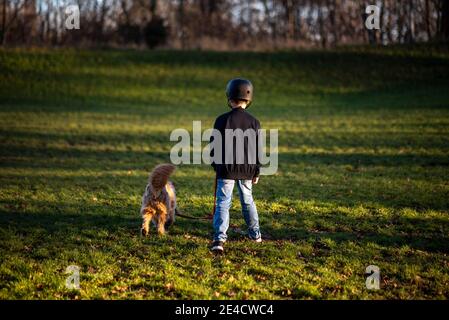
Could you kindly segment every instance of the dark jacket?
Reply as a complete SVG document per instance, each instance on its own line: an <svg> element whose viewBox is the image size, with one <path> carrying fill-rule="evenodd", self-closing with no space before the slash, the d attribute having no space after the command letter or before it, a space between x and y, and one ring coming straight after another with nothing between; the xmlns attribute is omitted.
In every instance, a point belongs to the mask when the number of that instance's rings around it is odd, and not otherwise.
<svg viewBox="0 0 449 320"><path fill-rule="evenodd" d="M231 111L221 115L215 120L214 129L220 131L222 139L222 159L221 163L215 163L213 158L214 154L214 149L211 153L211 164L215 171L218 179L240 179L249 180L259 176L260 164L258 154L258 134L260 127L260 122L254 117L242 108L234 108ZM243 150L236 150L237 144L236 139L226 139L226 129L231 129L233 130L240 129L244 132L248 129L254 129L256 140L252 139L244 138ZM225 148L233 148L233 157L231 162L226 164L226 152ZM244 159L243 163L237 163L243 161L237 161L237 152L244 152ZM210 143L214 144L214 138L212 135Z"/></svg>

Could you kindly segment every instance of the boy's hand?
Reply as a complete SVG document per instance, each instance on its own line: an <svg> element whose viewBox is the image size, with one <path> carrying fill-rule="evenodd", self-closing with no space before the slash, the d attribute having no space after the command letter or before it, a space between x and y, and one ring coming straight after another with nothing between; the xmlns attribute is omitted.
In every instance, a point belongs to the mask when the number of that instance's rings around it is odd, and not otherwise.
<svg viewBox="0 0 449 320"><path fill-rule="evenodd" d="M257 184L259 180L259 177L253 177L252 182L253 184Z"/></svg>

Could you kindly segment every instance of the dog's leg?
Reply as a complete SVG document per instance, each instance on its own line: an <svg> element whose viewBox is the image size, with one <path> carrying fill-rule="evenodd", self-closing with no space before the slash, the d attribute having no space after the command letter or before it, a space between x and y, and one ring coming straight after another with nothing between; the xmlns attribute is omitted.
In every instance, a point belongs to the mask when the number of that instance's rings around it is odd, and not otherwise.
<svg viewBox="0 0 449 320"><path fill-rule="evenodd" d="M165 224L166 229L172 225L175 221L176 198L175 190L173 185L170 181L166 186L166 189L168 197L166 199L166 205L168 212L168 216L167 220L166 225Z"/></svg>
<svg viewBox="0 0 449 320"><path fill-rule="evenodd" d="M141 231L141 235L143 236L147 236L149 233L149 225L153 216L154 212L153 210L147 209L143 214L142 216L143 220Z"/></svg>
<svg viewBox="0 0 449 320"><path fill-rule="evenodd" d="M159 235L164 235L165 233L165 223L167 219L167 214L166 209L158 214L157 226L157 230Z"/></svg>
<svg viewBox="0 0 449 320"><path fill-rule="evenodd" d="M173 225L173 224L175 220L175 209L170 208L167 220L165 224L165 228L166 230Z"/></svg>
<svg viewBox="0 0 449 320"><path fill-rule="evenodd" d="M170 201L170 208L169 213L171 224L173 224L174 223L176 218L175 217L176 204L176 200L174 199Z"/></svg>
<svg viewBox="0 0 449 320"><path fill-rule="evenodd" d="M175 206L175 202L171 200L169 203L168 210L168 215L166 220L165 227L167 230L175 221L175 211L176 207Z"/></svg>

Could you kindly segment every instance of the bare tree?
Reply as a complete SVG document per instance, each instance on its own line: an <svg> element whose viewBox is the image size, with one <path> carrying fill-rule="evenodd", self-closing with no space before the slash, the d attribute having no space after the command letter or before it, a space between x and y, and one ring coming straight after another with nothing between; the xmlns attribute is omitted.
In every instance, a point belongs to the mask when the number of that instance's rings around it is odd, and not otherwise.
<svg viewBox="0 0 449 320"><path fill-rule="evenodd" d="M150 48L162 44L185 49L192 48L227 49L225 48L257 49L309 46L331 47L341 44L381 43L385 44L430 41L435 39L445 41L449 40L449 1L441 0L377 0L373 2L381 5L381 31L367 30L364 25L364 13L369 1L343 0L129 0L0 0L0 45L27 45L35 43L42 45L105 45L142 46L145 42ZM63 25L65 5L78 3L81 14L81 30L66 30ZM165 36L169 42L162 41Z"/></svg>
<svg viewBox="0 0 449 320"><path fill-rule="evenodd" d="M2 28L0 32L0 40L1 40L0 44L4 46L9 30L17 20L27 3L28 2L24 0L20 1L21 0L12 1L12 6L8 4L9 0L3 0L3 5L2 10L3 8L2 19Z"/></svg>

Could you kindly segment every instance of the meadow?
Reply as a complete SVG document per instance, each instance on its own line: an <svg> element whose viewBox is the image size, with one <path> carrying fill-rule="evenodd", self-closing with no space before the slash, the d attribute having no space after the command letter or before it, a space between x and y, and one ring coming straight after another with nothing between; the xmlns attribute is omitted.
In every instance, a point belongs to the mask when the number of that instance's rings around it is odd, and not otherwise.
<svg viewBox="0 0 449 320"><path fill-rule="evenodd" d="M85 50L63 49L0 49L0 299L448 299L449 292L449 49L439 46L372 48L360 47L320 51L254 53L229 53L188 51ZM153 227L149 238L140 238L140 203L149 171L157 164L170 161L170 132L177 128L192 129L192 121L202 121L203 129L212 126L216 116L228 111L224 93L226 82L237 75L251 79L255 87L255 100L248 111L258 118L265 129L279 129L279 169L276 175L263 176L254 190L264 242L260 244L247 241L236 190L231 213L231 225L225 255L215 257L209 250L212 234L211 222L179 219L166 236L157 236ZM180 165L172 178L177 188L179 206L186 213L197 216L208 214L213 206L214 173L209 165ZM66 269L70 265L80 266L80 291L65 288ZM370 265L380 267L380 290L367 290L365 268Z"/></svg>

